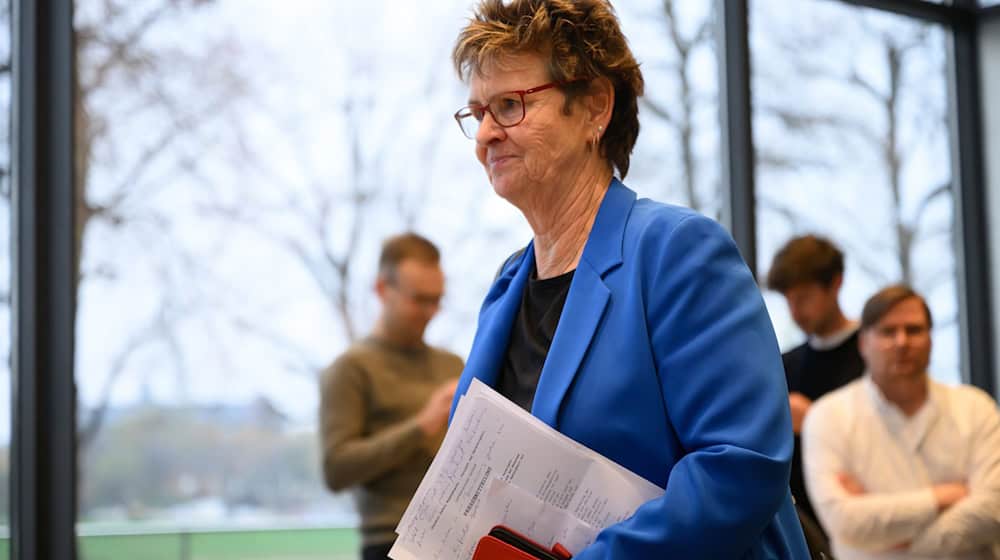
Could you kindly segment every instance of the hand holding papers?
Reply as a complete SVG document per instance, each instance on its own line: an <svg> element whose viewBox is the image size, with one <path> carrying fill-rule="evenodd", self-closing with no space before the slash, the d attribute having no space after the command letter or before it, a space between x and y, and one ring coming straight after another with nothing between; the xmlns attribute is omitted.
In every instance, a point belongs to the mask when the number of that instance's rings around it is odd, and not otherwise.
<svg viewBox="0 0 1000 560"><path fill-rule="evenodd" d="M662 489L552 429L476 379L460 401L445 440L395 531L399 536L389 556L396 560L470 559L480 537L484 536L494 525L503 524L550 548L558 541L575 555L593 541L601 529L630 517L640 505L663 494Z"/></svg>

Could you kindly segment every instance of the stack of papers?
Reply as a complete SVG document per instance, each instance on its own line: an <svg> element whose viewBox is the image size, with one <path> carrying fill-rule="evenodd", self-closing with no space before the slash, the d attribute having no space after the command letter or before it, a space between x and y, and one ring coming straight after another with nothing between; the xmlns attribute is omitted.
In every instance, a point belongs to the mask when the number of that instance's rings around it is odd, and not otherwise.
<svg viewBox="0 0 1000 560"><path fill-rule="evenodd" d="M461 398L443 443L396 530L398 537L388 556L395 560L471 559L477 543L494 525L504 525L549 548L558 542L575 555L592 543L601 529L630 517L640 505L663 494L664 490L558 432L475 378L467 393Z"/></svg>

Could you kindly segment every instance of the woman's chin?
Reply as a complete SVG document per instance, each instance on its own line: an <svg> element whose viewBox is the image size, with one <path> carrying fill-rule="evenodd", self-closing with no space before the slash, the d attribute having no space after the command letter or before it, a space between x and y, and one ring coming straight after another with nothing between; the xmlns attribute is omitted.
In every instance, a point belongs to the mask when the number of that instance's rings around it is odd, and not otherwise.
<svg viewBox="0 0 1000 560"><path fill-rule="evenodd" d="M492 184L494 192L499 196L513 203L513 199L519 190L513 182L505 179L506 178L494 178Z"/></svg>

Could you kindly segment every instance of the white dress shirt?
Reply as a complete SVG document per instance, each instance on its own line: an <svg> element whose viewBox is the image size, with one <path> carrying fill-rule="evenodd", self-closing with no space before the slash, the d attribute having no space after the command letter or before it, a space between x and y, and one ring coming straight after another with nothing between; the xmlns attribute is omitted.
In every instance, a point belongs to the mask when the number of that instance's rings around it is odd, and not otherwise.
<svg viewBox="0 0 1000 560"><path fill-rule="evenodd" d="M910 418L885 398L867 375L819 399L810 409L805 420L802 435L804 469L808 493L822 523L830 535L834 554L840 560L893 559L982 560L996 558L991 551L1000 550L1000 414L994 401L984 392L972 386L948 386L929 380L928 401ZM964 482L970 495L941 513L930 488L937 483ZM865 488L865 495L850 495L837 480L840 473L850 474Z"/></svg>

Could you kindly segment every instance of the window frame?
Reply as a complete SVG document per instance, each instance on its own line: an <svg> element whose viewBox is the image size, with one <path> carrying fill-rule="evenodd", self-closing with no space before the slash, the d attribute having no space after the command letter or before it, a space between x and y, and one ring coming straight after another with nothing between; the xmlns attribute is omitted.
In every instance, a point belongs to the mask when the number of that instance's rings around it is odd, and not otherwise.
<svg viewBox="0 0 1000 560"><path fill-rule="evenodd" d="M73 79L74 71L73 0L12 0L13 82L12 109L13 273L11 497L11 557L17 560L33 558L70 559L76 558L76 465L74 353L75 277ZM956 169L956 231L964 379L997 396L994 353L974 350L992 347L995 338L993 288L986 195L979 29L984 18L1000 17L1000 5L982 7L974 0L956 0L948 4L917 0L831 0L895 13L944 25L950 30L949 71L952 158ZM720 74L723 178L730 194L726 220L751 269L756 268L756 238L748 17L748 0L717 0Z"/></svg>

